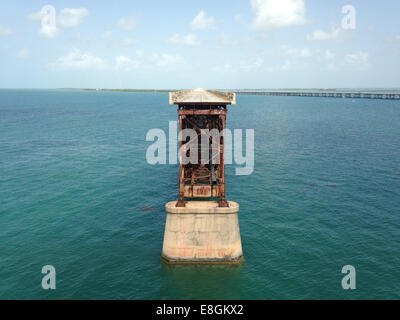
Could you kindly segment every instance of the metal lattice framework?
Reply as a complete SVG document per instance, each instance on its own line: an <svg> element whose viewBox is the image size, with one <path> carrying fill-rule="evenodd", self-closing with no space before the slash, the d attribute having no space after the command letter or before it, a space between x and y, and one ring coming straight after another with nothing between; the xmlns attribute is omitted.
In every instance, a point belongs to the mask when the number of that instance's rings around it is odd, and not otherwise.
<svg viewBox="0 0 400 320"><path fill-rule="evenodd" d="M219 207L227 207L226 194L225 169L224 155L225 145L225 138L223 133L226 127L227 109L227 105L236 103L236 99L235 94L226 92L211 91L198 89L170 93L170 104L178 104L178 110L180 144L179 153L180 164L179 177L179 198L177 203L177 207L184 207L187 199L206 198L217 198L219 202ZM196 134L195 140L183 136L184 129L192 129ZM197 153L196 162L190 162L184 163L183 159L189 157L191 152ZM210 134L211 132L218 133L217 135Z"/></svg>

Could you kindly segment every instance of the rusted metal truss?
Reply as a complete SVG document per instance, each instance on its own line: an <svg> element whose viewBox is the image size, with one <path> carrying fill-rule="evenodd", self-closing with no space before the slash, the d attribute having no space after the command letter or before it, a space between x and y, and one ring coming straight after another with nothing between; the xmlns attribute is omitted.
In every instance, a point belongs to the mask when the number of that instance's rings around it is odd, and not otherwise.
<svg viewBox="0 0 400 320"><path fill-rule="evenodd" d="M179 105L178 109L179 125L179 133L181 138L184 129L193 129L197 134L197 139L191 139L187 137L184 142L180 137L180 149L179 198L177 203L177 207L185 207L185 200L200 198L214 198L218 199L220 207L227 207L225 180L225 167L224 158L225 138L222 133L226 127L227 108L225 104L218 105L198 104ZM185 165L182 160L184 157L189 158L190 152L198 152L195 164L190 161ZM218 130L218 138L208 133L214 131ZM208 144L204 145L204 139L208 139Z"/></svg>

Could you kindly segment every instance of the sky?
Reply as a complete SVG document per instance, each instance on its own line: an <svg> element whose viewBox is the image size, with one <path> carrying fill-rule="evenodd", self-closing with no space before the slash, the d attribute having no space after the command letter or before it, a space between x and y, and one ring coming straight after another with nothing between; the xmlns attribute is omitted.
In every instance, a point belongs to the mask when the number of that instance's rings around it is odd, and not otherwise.
<svg viewBox="0 0 400 320"><path fill-rule="evenodd" d="M200 88L218 89L257 88L400 88L400 0L328 0L283 0L153 1L50 0L44 1L0 1L0 88L98 88L177 89Z"/></svg>

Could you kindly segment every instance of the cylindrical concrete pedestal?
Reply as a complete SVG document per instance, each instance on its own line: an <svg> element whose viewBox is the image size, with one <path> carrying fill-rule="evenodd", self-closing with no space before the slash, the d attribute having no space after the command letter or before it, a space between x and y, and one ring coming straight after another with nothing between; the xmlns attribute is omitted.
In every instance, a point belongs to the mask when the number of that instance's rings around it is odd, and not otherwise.
<svg viewBox="0 0 400 320"><path fill-rule="evenodd" d="M176 264L199 264L203 263L210 264L235 264L240 263L244 260L243 256L238 217L239 205L234 202L228 202L230 207L224 208L218 207L218 202L214 201L188 201L185 207L176 207L176 201L166 204L167 217L166 222L162 255L162 260L167 263Z"/></svg>

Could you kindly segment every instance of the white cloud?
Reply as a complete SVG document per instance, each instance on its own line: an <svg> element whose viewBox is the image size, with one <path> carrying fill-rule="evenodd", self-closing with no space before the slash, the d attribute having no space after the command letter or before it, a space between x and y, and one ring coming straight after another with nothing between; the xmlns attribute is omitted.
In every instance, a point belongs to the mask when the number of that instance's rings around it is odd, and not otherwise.
<svg viewBox="0 0 400 320"><path fill-rule="evenodd" d="M399 41L400 41L400 35L398 35L394 38Z"/></svg>
<svg viewBox="0 0 400 320"><path fill-rule="evenodd" d="M140 62L138 61L136 61L124 56L119 56L117 57L116 58L116 68L117 70L126 71L130 71L134 69L136 69L140 66Z"/></svg>
<svg viewBox="0 0 400 320"><path fill-rule="evenodd" d="M218 65L214 66L211 70L214 72L221 73L232 73L243 72L241 73L255 72L260 71L264 63L263 59L259 57L254 57L256 58L252 58L244 60L239 61L239 63L233 65L229 63L226 63L222 65Z"/></svg>
<svg viewBox="0 0 400 320"><path fill-rule="evenodd" d="M57 18L57 24L60 26L65 28L76 27L80 25L85 17L88 15L88 10L85 8L63 8Z"/></svg>
<svg viewBox="0 0 400 320"><path fill-rule="evenodd" d="M333 28L331 32L326 32L322 30L316 30L312 32L312 34L307 35L307 40L312 41L317 41L334 39L338 38L339 34L339 28Z"/></svg>
<svg viewBox="0 0 400 320"><path fill-rule="evenodd" d="M0 25L0 36L6 36L12 34L12 29L7 27L4 27Z"/></svg>
<svg viewBox="0 0 400 320"><path fill-rule="evenodd" d="M59 30L56 25L54 26L47 24L42 24L40 29L39 32L40 37L44 38L48 38L50 39L55 37L59 32ZM33 12L28 15L28 19L32 20L33 21L38 21L40 22L43 16L43 12L41 11L37 11L39 12Z"/></svg>
<svg viewBox="0 0 400 320"><path fill-rule="evenodd" d="M40 11L36 12L33 12L28 15L28 19L32 20L33 21L41 21L42 17L42 12Z"/></svg>
<svg viewBox="0 0 400 320"><path fill-rule="evenodd" d="M204 11L201 10L196 16L193 20L191 24L191 28L194 30L200 30L215 29L215 21L214 17L208 16L207 15Z"/></svg>
<svg viewBox="0 0 400 320"><path fill-rule="evenodd" d="M333 60L336 56L332 51L328 50L326 50L324 54L324 58L327 60Z"/></svg>
<svg viewBox="0 0 400 320"><path fill-rule="evenodd" d="M293 48L285 46L283 46L283 50L285 55L289 56L294 57L306 58L311 56L312 55L310 49L306 48Z"/></svg>
<svg viewBox="0 0 400 320"><path fill-rule="evenodd" d="M240 61L239 66L240 70L243 72L254 72L259 71L262 66L264 62L262 58L258 57L252 59Z"/></svg>
<svg viewBox="0 0 400 320"><path fill-rule="evenodd" d="M105 60L101 58L96 56L90 52L82 52L78 49L74 49L66 55L62 56L54 63L48 65L51 69L58 70L68 71L69 70L79 70L100 69L106 69L110 67L110 66Z"/></svg>
<svg viewBox="0 0 400 320"><path fill-rule="evenodd" d="M136 58L132 58L127 56L121 55L116 56L114 60L110 59L108 60L101 57L97 56L91 52L84 52L75 48L66 54L60 57L54 62L47 65L49 69L57 71L81 71L94 70L107 71L126 72L135 70L144 67L152 69L164 70L177 69L184 63L184 59L178 55L172 55L164 53L154 53L146 56L142 50L136 50Z"/></svg>
<svg viewBox="0 0 400 320"><path fill-rule="evenodd" d="M30 52L27 48L24 48L22 49L18 51L17 50L16 56L20 58L24 58L28 56L29 56Z"/></svg>
<svg viewBox="0 0 400 320"><path fill-rule="evenodd" d="M243 18L241 14L236 14L234 17L234 21L237 23L241 23L243 22Z"/></svg>
<svg viewBox="0 0 400 320"><path fill-rule="evenodd" d="M111 37L112 36L112 32L110 31L106 31L102 33L100 37L103 39L107 39Z"/></svg>
<svg viewBox="0 0 400 320"><path fill-rule="evenodd" d="M336 64L333 63L329 63L326 68L327 70L331 71L335 71L339 68L337 68Z"/></svg>
<svg viewBox="0 0 400 320"><path fill-rule="evenodd" d="M132 46L138 43L139 42L135 39L131 38L124 38L122 41L122 45L125 46Z"/></svg>
<svg viewBox="0 0 400 320"><path fill-rule="evenodd" d="M172 45L182 46L191 47L196 47L200 45L200 43L197 38L196 35L192 34L183 35L177 34L175 34L167 40L167 44L168 43Z"/></svg>
<svg viewBox="0 0 400 320"><path fill-rule="evenodd" d="M222 73L232 72L233 71L233 67L228 63L225 64L221 66L218 65L213 67L212 70L213 72Z"/></svg>
<svg viewBox="0 0 400 320"><path fill-rule="evenodd" d="M74 38L74 40L78 41L78 42L82 40L83 39L82 34L81 32L78 32Z"/></svg>
<svg viewBox="0 0 400 320"><path fill-rule="evenodd" d="M364 68L369 66L369 55L367 52L359 51L358 52L350 53L345 56L347 64L356 65Z"/></svg>
<svg viewBox="0 0 400 320"><path fill-rule="evenodd" d="M304 61L297 61L289 59L286 59L283 64L284 65L278 66L278 69L285 71L296 70L303 70L307 69L308 65L307 63L304 63Z"/></svg>
<svg viewBox="0 0 400 320"><path fill-rule="evenodd" d="M151 57L151 61L153 62L155 66L162 68L166 68L175 67L183 63L184 60L181 56L165 54L165 53L160 54L156 53L153 53Z"/></svg>
<svg viewBox="0 0 400 320"><path fill-rule="evenodd" d="M56 27L48 25L42 25L42 26L39 32L40 36L44 38L54 38L59 33L59 29Z"/></svg>
<svg viewBox="0 0 400 320"><path fill-rule="evenodd" d="M139 57L139 58L144 56L144 51L139 49L137 50L136 51L136 56Z"/></svg>
<svg viewBox="0 0 400 320"><path fill-rule="evenodd" d="M135 28L137 23L136 19L132 18L122 18L120 19L119 19L117 24L119 28L120 28L125 31L133 31Z"/></svg>
<svg viewBox="0 0 400 320"><path fill-rule="evenodd" d="M218 41L218 45L225 47L234 47L239 45L240 43L240 42L237 38L226 33L221 33Z"/></svg>
<svg viewBox="0 0 400 320"><path fill-rule="evenodd" d="M275 67L272 67L268 66L270 67L265 67L264 70L268 72L274 72L275 71Z"/></svg>
<svg viewBox="0 0 400 320"><path fill-rule="evenodd" d="M53 26L48 24L41 24L41 29L40 27L39 35L44 38L53 38L57 36L60 30L58 27L67 28L79 26L82 22L84 18L88 15L88 10L85 8L64 8L57 17L55 21L57 23ZM41 11L36 12L28 14L28 19L35 21L41 21L44 13Z"/></svg>
<svg viewBox="0 0 400 320"><path fill-rule="evenodd" d="M341 65L343 61L343 59L340 60L342 61L336 61L336 57L337 57L336 53L335 53L328 49L324 50L326 51L322 51L318 50L318 58L320 62L324 65L325 65L324 68L329 71L333 71L338 70L338 65Z"/></svg>
<svg viewBox="0 0 400 320"><path fill-rule="evenodd" d="M281 68L281 69L286 71L292 69L293 65L293 63L289 60L288 59L286 60L285 61L282 67Z"/></svg>
<svg viewBox="0 0 400 320"><path fill-rule="evenodd" d="M307 21L305 17L306 10L304 0L250 0L252 8L255 12L255 17L252 23L252 27L256 30L265 31L275 28L285 27L305 24Z"/></svg>

